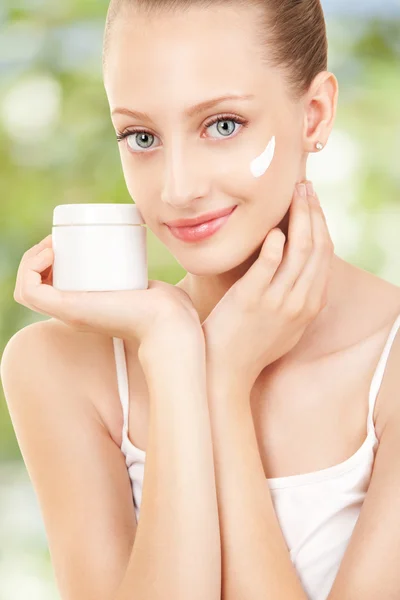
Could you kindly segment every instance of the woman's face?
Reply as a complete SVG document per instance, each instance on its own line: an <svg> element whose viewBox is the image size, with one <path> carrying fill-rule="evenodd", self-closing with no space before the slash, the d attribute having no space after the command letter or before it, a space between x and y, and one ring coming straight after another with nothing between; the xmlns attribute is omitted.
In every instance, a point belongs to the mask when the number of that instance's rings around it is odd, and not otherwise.
<svg viewBox="0 0 400 600"><path fill-rule="evenodd" d="M255 40L255 12L244 8L220 7L206 10L193 7L178 14L166 14L149 19L132 12L120 15L113 25L104 80L116 133L132 132L119 145L123 171L129 192L139 209L146 224L171 252L186 271L199 275L214 275L226 272L245 262L260 246L269 231L280 223L289 208L295 183L301 178L304 165L303 130L304 124L303 105L291 103L284 88L282 73L263 66ZM177 239L165 224L171 220L196 217L208 212L238 206L224 226L213 235L201 241L189 242ZM252 161L263 153L272 137L275 136L275 153L265 173L255 178L250 167ZM247 100L234 99L222 101L187 116L184 111L200 103L230 94L249 95ZM120 109L145 113L148 117L120 113ZM217 116L221 122L209 124Z"/></svg>

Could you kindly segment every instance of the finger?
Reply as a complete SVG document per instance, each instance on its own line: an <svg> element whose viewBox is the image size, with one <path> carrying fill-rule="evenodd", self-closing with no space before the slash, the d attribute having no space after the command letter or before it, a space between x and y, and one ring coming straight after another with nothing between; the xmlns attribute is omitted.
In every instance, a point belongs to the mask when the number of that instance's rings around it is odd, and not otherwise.
<svg viewBox="0 0 400 600"><path fill-rule="evenodd" d="M278 228L274 228L268 234L261 248L258 258L248 270L234 286L246 297L254 299L261 298L277 270L282 259L286 238L282 231Z"/></svg>
<svg viewBox="0 0 400 600"><path fill-rule="evenodd" d="M41 273L47 269L52 265L54 257L52 248L46 247L34 256L24 260L21 265L19 299L21 300L36 311L46 315L56 317L61 315L62 308L65 304L63 293L49 285L42 284L42 277Z"/></svg>
<svg viewBox="0 0 400 600"><path fill-rule="evenodd" d="M286 297L292 288L303 269L309 257L312 250L312 236L310 210L308 199L308 195L304 196L300 195L296 186L293 200L290 210L290 217L288 229L288 242L285 255L278 271L274 277L268 292L272 296L276 295L280 298Z"/></svg>
<svg viewBox="0 0 400 600"><path fill-rule="evenodd" d="M50 234L41 240L37 245L39 249L41 249L45 247L51 247L52 245L52 234Z"/></svg>
<svg viewBox="0 0 400 600"><path fill-rule="evenodd" d="M44 238L39 242L30 248L24 253L23 258L31 258L29 257L34 256L37 254L43 249L47 247L52 247L52 234L50 234Z"/></svg>
<svg viewBox="0 0 400 600"><path fill-rule="evenodd" d="M42 272L42 283L48 285L53 285L53 265L50 265L49 267Z"/></svg>
<svg viewBox="0 0 400 600"><path fill-rule="evenodd" d="M303 307L307 305L314 311L318 312L319 308L323 301L323 297L329 275L329 269L333 254L333 246L326 223L325 217L316 195L310 197L310 203L312 227L313 246L313 250L303 270L292 289L290 296L294 306Z"/></svg>
<svg viewBox="0 0 400 600"><path fill-rule="evenodd" d="M26 260L32 257L37 255L42 249L52 246L52 234L50 234L47 236L37 244L36 244L30 248L23 254L17 273L15 290L14 291L14 297L15 299L21 296L20 291L22 277L21 275L25 265Z"/></svg>
<svg viewBox="0 0 400 600"><path fill-rule="evenodd" d="M310 292L311 297L319 299L325 305L327 301L328 285L331 274L331 267L334 254L334 246L327 224L324 212L316 194L317 204L318 204L317 209L322 218L321 226L325 236L325 242L328 247L326 260L322 264L320 273L321 277L316 277L314 278Z"/></svg>

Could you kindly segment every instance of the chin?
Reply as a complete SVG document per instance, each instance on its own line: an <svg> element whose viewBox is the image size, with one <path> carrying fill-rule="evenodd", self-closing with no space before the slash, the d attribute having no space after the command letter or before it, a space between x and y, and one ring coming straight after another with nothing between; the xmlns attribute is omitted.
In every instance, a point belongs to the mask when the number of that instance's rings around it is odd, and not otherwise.
<svg viewBox="0 0 400 600"><path fill-rule="evenodd" d="M190 274L203 277L220 275L239 270L243 275L255 260L259 253L261 245L256 248L247 248L243 246L239 246L236 242L229 245L220 243L214 245L210 244L207 248L195 244L186 251L184 249L178 252L170 250L179 264Z"/></svg>

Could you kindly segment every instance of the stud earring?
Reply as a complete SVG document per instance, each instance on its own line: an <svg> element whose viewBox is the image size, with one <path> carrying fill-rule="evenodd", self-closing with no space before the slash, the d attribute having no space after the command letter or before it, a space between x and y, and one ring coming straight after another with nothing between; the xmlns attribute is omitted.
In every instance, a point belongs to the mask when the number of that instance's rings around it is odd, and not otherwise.
<svg viewBox="0 0 400 600"><path fill-rule="evenodd" d="M318 150L322 150L324 146L323 145L319 140L316 144L316 149Z"/></svg>

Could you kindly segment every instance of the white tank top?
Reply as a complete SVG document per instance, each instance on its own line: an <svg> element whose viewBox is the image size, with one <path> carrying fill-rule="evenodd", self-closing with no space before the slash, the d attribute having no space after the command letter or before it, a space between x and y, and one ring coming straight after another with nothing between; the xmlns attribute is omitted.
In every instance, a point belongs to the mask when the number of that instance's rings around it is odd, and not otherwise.
<svg viewBox="0 0 400 600"><path fill-rule="evenodd" d="M339 464L318 471L290 476L267 479L275 511L282 531L290 552L290 557L305 590L311 600L326 600L331 589L342 559L360 512L370 481L376 451L379 441L376 436L373 418L374 407L391 347L400 325L400 315L398 315L391 329L373 376L369 392L369 409L367 421L367 436L361 447L350 458ZM139 520L146 453L132 444L128 437L128 381L125 352L123 340L113 337L119 393L123 411L124 423L121 450L125 456L132 487L133 498L137 520Z"/></svg>

